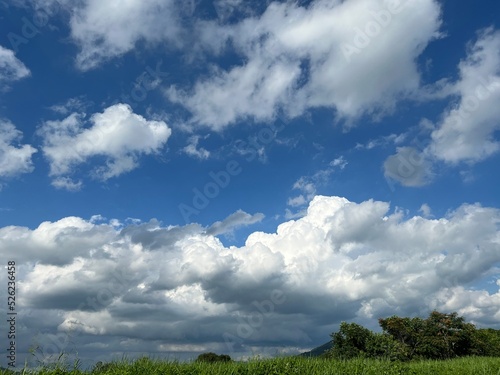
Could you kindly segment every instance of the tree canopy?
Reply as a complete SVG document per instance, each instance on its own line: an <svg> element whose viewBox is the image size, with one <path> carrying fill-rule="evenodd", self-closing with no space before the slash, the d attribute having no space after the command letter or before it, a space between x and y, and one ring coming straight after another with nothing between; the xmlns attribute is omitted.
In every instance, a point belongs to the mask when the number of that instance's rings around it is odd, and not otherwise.
<svg viewBox="0 0 500 375"><path fill-rule="evenodd" d="M465 319L454 312L449 314L432 311L426 319L416 317L412 318L394 316L379 320L379 324L382 329L382 333L375 333L358 324L342 322L338 331L331 334L333 346L326 355L330 357L345 359L356 357L383 358L394 360L433 359L447 359L471 355L500 357L500 331L492 329L477 329L474 324L465 322Z"/></svg>

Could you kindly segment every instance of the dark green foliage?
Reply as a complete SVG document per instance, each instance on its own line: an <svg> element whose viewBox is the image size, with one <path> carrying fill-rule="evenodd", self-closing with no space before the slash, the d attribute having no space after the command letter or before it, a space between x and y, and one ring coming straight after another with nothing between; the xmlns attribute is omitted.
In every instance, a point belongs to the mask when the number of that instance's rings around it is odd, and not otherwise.
<svg viewBox="0 0 500 375"><path fill-rule="evenodd" d="M331 357L341 359L347 359L365 356L367 343L373 334L371 331L355 323L350 323L342 322L339 331L331 335L333 344L333 346L330 352Z"/></svg>
<svg viewBox="0 0 500 375"><path fill-rule="evenodd" d="M383 330L394 338L398 342L406 347L408 351L408 359L420 358L435 359L446 359L474 354L473 350L475 326L469 323L465 323L464 317L459 317L457 313L445 314L433 311L426 320L419 318L402 318L395 316L385 319L379 319L379 323Z"/></svg>
<svg viewBox="0 0 500 375"><path fill-rule="evenodd" d="M396 340L390 335L385 333L372 333L371 337L368 339L366 347L366 355L370 358L384 359L394 361L407 361L409 358L408 348Z"/></svg>
<svg viewBox="0 0 500 375"><path fill-rule="evenodd" d="M474 355L481 356L500 357L500 331L492 329L477 329L472 323L466 323L464 318L455 313L448 314L432 311L427 319L392 316L378 321L384 333L374 333L357 324L342 322L339 331L332 334L333 347L328 353L328 357L339 359L346 359L359 357L364 358L384 359L394 361L406 361L416 359L449 359Z"/></svg>
<svg viewBox="0 0 500 375"><path fill-rule="evenodd" d="M212 352L207 352L209 353L203 353L198 356L196 360L198 362L206 362L210 363L219 362L230 362L231 360L230 356L224 354L218 355Z"/></svg>
<svg viewBox="0 0 500 375"><path fill-rule="evenodd" d="M500 357L500 330L496 330L489 328L491 329L479 329L475 331L474 336L474 354L479 356Z"/></svg>
<svg viewBox="0 0 500 375"><path fill-rule="evenodd" d="M393 316L386 319L379 319L379 323L384 332L391 336L393 339L405 348L405 353L408 360L415 356L417 349L422 344L423 334L425 330L425 321L420 318L404 318Z"/></svg>

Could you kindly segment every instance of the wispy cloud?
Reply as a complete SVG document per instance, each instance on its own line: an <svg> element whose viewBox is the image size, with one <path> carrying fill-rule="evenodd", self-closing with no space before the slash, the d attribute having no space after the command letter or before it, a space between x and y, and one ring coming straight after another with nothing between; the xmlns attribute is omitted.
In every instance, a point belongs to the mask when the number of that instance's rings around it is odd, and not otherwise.
<svg viewBox="0 0 500 375"><path fill-rule="evenodd" d="M14 51L8 49L0 46L0 92L8 88L8 83L19 80L28 76L31 74L30 70L15 56Z"/></svg>
<svg viewBox="0 0 500 375"><path fill-rule="evenodd" d="M34 168L32 160L32 155L36 153L37 149L28 144L22 145L18 144L20 139L22 138L22 132L17 129L10 121L0 119L0 178L13 177L32 172Z"/></svg>
<svg viewBox="0 0 500 375"><path fill-rule="evenodd" d="M263 213L259 213L252 215L247 213L241 210L239 210L234 213L230 215L222 221L215 222L206 230L206 234L216 236L222 234L232 233L236 229L240 227L245 226L251 225L260 222L265 217Z"/></svg>
<svg viewBox="0 0 500 375"><path fill-rule="evenodd" d="M199 141L201 137L196 135L194 136L189 137L188 142L189 142L187 146L185 146L182 150L185 154L189 155L199 159L208 159L210 156L210 152L204 148L202 147L198 147Z"/></svg>

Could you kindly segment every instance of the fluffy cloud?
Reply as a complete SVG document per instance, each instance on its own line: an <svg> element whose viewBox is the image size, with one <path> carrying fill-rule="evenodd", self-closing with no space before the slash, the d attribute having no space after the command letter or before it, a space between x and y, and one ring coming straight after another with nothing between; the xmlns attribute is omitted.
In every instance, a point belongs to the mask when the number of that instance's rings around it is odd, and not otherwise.
<svg viewBox="0 0 500 375"><path fill-rule="evenodd" d="M22 277L18 284L23 291L19 302L26 314L51 317L47 319L25 319L26 329L47 332L39 337L43 344L54 345L48 333L70 334L72 341L84 344L78 353L97 359L92 349L98 342L105 345L98 350L104 358L112 352L147 352L163 354L167 351L211 350L228 352L227 339L236 356L249 354L252 348L262 352L271 351L278 346L305 347L324 341L341 320L357 320L362 323L371 322L378 317L394 314L425 314L432 308L458 312L477 323L500 326L500 293L497 288L487 291L477 286L499 274L500 210L473 205L464 205L442 218L405 217L401 210L391 211L388 203L373 201L354 203L344 198L317 196L311 202L304 217L280 224L275 233L253 232L242 247L227 247L195 223L184 227L163 226L154 220L148 223L127 225L72 218L43 223L37 228L6 227L0 229L0 253L2 257L17 260Z"/></svg>
<svg viewBox="0 0 500 375"><path fill-rule="evenodd" d="M21 252L16 254L16 259L21 263L27 263L32 261L53 266L64 266L72 263L76 257L89 258L93 251L104 251L100 247L105 243L112 241L117 234L111 225L95 225L80 218L68 217L55 222L43 222L34 231L24 227L9 226L1 229L2 253L6 258L12 256L13 250L22 248Z"/></svg>
<svg viewBox="0 0 500 375"><path fill-rule="evenodd" d="M92 172L93 177L104 181L132 170L137 167L139 156L158 153L166 143L171 133L171 129L162 121L148 121L143 117L134 113L128 105L118 104L105 109L103 113L96 113L90 117L91 127L85 127L85 115L74 113L60 121L48 121L38 130L43 139L43 152L50 163L50 175L55 177L54 183L55 187L78 187L78 182L74 182L67 178L76 166L85 163L94 156L103 156L106 160L105 165L94 168Z"/></svg>
<svg viewBox="0 0 500 375"><path fill-rule="evenodd" d="M193 122L219 130L239 119L250 117L260 121L272 119L281 109L291 116L300 115L309 108L324 107L335 109L339 118L352 119L365 114L373 114L391 110L399 97L419 88L420 80L416 60L428 43L437 37L440 24L440 6L435 0L394 2L365 0L337 1L317 0L306 7L293 3L272 2L260 17L249 17L237 24L222 26L203 22L203 45L220 54L228 44L243 57L244 64L225 70L215 68L210 78L198 81L192 90L181 90L175 87L169 88L166 93L169 99L186 107L193 114Z"/></svg>
<svg viewBox="0 0 500 375"><path fill-rule="evenodd" d="M193 121L210 126L218 130L240 118L251 117L263 121L271 120L274 116L278 105L282 106L292 99L290 90L294 81L299 77L300 70L296 64L289 64L280 62L268 61L262 56L251 61L245 66L235 68L229 72L218 70L214 71L213 77L208 80L197 83L191 95L171 87L167 92L169 100L187 107L193 114Z"/></svg>
<svg viewBox="0 0 500 375"><path fill-rule="evenodd" d="M16 58L13 51L0 46L0 91L4 88L7 83L13 81L18 80L30 75L30 71L20 60Z"/></svg>
<svg viewBox="0 0 500 375"><path fill-rule="evenodd" d="M442 120L432 134L432 142L428 150L435 158L450 163L457 163L462 161L475 162L482 160L497 152L500 148L500 144L493 134L500 129L500 108L498 104L500 100L500 32L490 28L480 33L477 41L469 46L467 58L459 63L459 80L447 88L458 97L458 102L450 107L448 111L444 113Z"/></svg>
<svg viewBox="0 0 500 375"><path fill-rule="evenodd" d="M89 0L82 1L67 1L71 14L70 26L72 39L79 45L80 51L76 60L77 66L83 70L91 69L110 59L124 54L134 49L139 40L149 43L155 43L166 41L176 44L180 43L179 35L180 31L178 17L179 11L172 0L156 0L148 1L132 0L124 2Z"/></svg>
<svg viewBox="0 0 500 375"><path fill-rule="evenodd" d="M32 159L32 155L38 151L30 145L20 145L16 148L16 144L22 136L22 133L9 121L0 119L0 178L5 177L11 177L30 172L33 170Z"/></svg>

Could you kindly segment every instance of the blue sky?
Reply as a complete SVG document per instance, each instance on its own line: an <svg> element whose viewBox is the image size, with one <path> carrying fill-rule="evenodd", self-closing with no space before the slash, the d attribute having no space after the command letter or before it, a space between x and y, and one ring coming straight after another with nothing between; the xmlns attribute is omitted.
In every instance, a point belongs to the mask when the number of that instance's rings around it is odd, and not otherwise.
<svg viewBox="0 0 500 375"><path fill-rule="evenodd" d="M263 1L221 0L101 2L97 0L0 1L0 254L18 263L19 358L23 358L35 338L50 351L69 350L68 337L76 336L80 354L87 360L146 352L187 358L203 351L231 352L234 357L302 351L323 343L343 319L376 326L376 318L394 314L426 315L429 310L457 311L478 325L499 326L500 203L498 198L500 66L500 5L493 0L452 2L432 0ZM248 335L242 333L241 317L252 316L263 301L270 301L273 312L265 313ZM118 269L131 276L110 293L111 274ZM229 347L222 333L230 333L239 345ZM87 298L100 297L98 306L89 309ZM272 289L281 297L270 300Z"/></svg>

